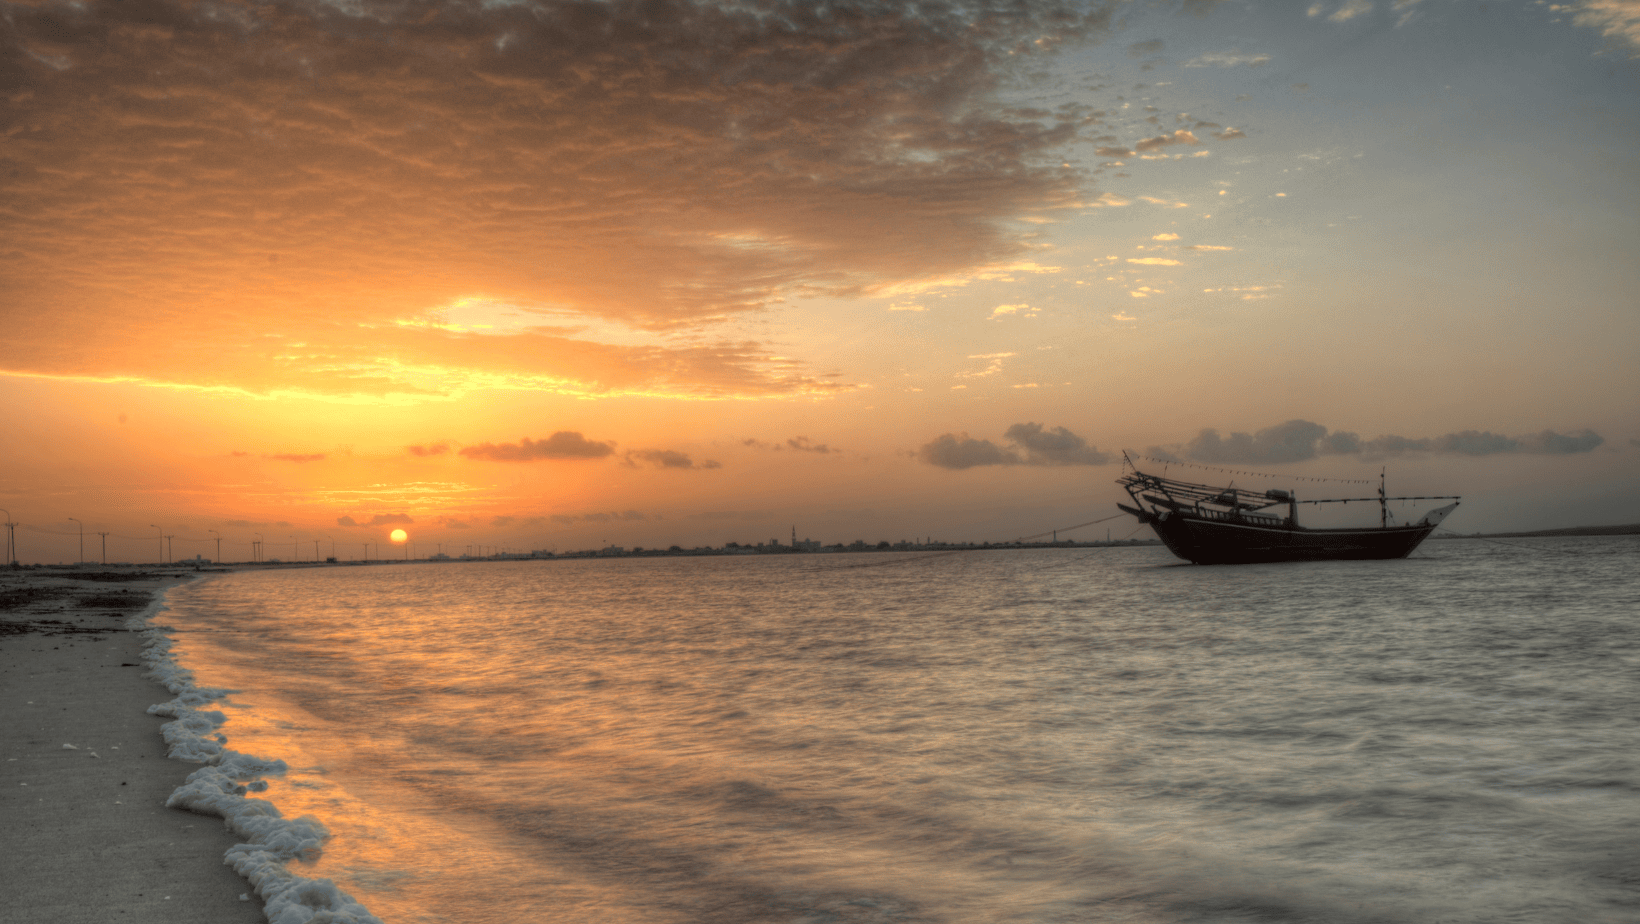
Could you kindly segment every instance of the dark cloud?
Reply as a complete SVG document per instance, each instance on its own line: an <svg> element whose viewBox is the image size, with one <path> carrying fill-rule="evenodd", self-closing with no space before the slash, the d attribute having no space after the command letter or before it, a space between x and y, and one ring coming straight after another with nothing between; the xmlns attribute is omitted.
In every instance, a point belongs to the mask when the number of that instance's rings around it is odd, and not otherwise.
<svg viewBox="0 0 1640 924"><path fill-rule="evenodd" d="M944 434L919 449L915 456L925 463L948 469L961 469L991 465L1101 465L1109 462L1111 457L1087 444L1084 439L1063 427L1045 428L1042 424L1028 422L1013 425L1005 432L1005 438L1014 448L1007 448L983 439L975 439L966 434Z"/></svg>
<svg viewBox="0 0 1640 924"><path fill-rule="evenodd" d="M1571 454L1591 452L1605 442L1604 438L1586 428L1582 432L1562 435L1549 430L1516 438L1521 451L1556 454Z"/></svg>
<svg viewBox="0 0 1640 924"><path fill-rule="evenodd" d="M233 451L229 454L233 457L246 457L250 455L247 451Z"/></svg>
<svg viewBox="0 0 1640 924"><path fill-rule="evenodd" d="M1246 138L1246 134L1241 130L1233 127L1217 133L1212 136L1221 140L1232 140Z"/></svg>
<svg viewBox="0 0 1640 924"><path fill-rule="evenodd" d="M489 525L496 528L512 525L517 520L512 516L499 515L492 518Z"/></svg>
<svg viewBox="0 0 1640 924"><path fill-rule="evenodd" d="M456 518L445 517L439 520L439 525L451 529L471 529L471 524Z"/></svg>
<svg viewBox="0 0 1640 924"><path fill-rule="evenodd" d="M1064 465L1103 465L1111 461L1110 456L1088 445L1085 440L1062 426L1047 430L1042 425L1033 422L1012 425L1004 435L1009 441L1024 448L1027 453L1025 461L1029 464Z"/></svg>
<svg viewBox="0 0 1640 924"><path fill-rule="evenodd" d="M804 436L798 436L787 440L785 444L788 448L798 451L822 454L828 454L836 451L827 445L814 443Z"/></svg>
<svg viewBox="0 0 1640 924"><path fill-rule="evenodd" d="M458 452L464 457L487 461L517 462L550 459L593 459L607 457L615 451L612 443L587 440L581 433L574 431L557 431L546 439L537 441L526 437L515 443L492 444L486 443L464 447Z"/></svg>
<svg viewBox="0 0 1640 924"><path fill-rule="evenodd" d="M406 368L473 369L452 359L495 349L507 358L481 368L575 391L650 384L771 394L837 387L756 344L626 348L542 333L505 348L501 337L396 325L406 315L475 293L663 330L757 310L795 292L846 292L985 266L1023 251L1029 239L1010 219L1079 202L1078 182L1059 156L1092 118L1076 112L1006 109L997 91L1067 43L1106 32L1114 4L1093 0L855 0L462 2L458 0L200 4L192 0L90 1L7 5L0 57L10 125L30 128L6 136L6 209L0 213L0 300L39 306L36 322L13 332L5 367L32 374L91 373L200 384L373 393L447 390ZM168 344L152 335L179 315L191 318L188 343ZM355 346L362 329L404 345L374 351ZM199 311L228 295L235 312ZM85 332L73 351L60 348L71 332Z"/></svg>
<svg viewBox="0 0 1640 924"><path fill-rule="evenodd" d="M256 522L240 519L226 521L223 525L225 526L243 528L259 528L266 527L271 524L264 522Z"/></svg>
<svg viewBox="0 0 1640 924"><path fill-rule="evenodd" d="M400 513L394 513L392 514L379 514L373 517L369 522L363 525L369 526L390 525L400 524L405 525L413 524L414 520L410 516Z"/></svg>
<svg viewBox="0 0 1640 924"><path fill-rule="evenodd" d="M1107 157L1120 158L1130 157L1134 155L1134 151L1125 147L1107 146L1096 147L1096 154Z"/></svg>
<svg viewBox="0 0 1640 924"><path fill-rule="evenodd" d="M1304 420L1293 420L1262 430L1252 435L1236 432L1222 439L1215 429L1205 429L1185 447L1185 455L1192 459L1205 462L1245 464L1273 464L1314 458L1316 442L1327 433L1327 428Z"/></svg>
<svg viewBox="0 0 1640 924"><path fill-rule="evenodd" d="M450 445L447 441L423 445L410 445L405 447L407 452L418 457L425 457L445 454L450 451Z"/></svg>
<svg viewBox="0 0 1640 924"><path fill-rule="evenodd" d="M267 454L263 457L272 460L299 463L306 463L320 461L326 459L326 454L322 453L301 454L291 453L283 453L279 454Z"/></svg>
<svg viewBox="0 0 1640 924"><path fill-rule="evenodd" d="M1127 52L1130 57L1137 58L1160 53L1165 45L1161 39L1133 43L1127 46Z"/></svg>
<svg viewBox="0 0 1640 924"><path fill-rule="evenodd" d="M959 470L980 466L1019 464L1021 458L1015 453L1005 449L988 440L971 438L967 433L956 434L948 433L940 436L921 447L917 452L917 457L925 463L943 468Z"/></svg>
<svg viewBox="0 0 1640 924"><path fill-rule="evenodd" d="M357 527L359 524L350 516L344 516L336 518L336 525L343 527Z"/></svg>
<svg viewBox="0 0 1640 924"><path fill-rule="evenodd" d="M624 458L626 464L636 467L641 463L660 468L687 469L714 469L721 468L721 463L713 460L705 460L697 465L688 454L672 450L635 450L625 453Z"/></svg>
<svg viewBox="0 0 1640 924"><path fill-rule="evenodd" d="M1411 452L1451 453L1476 456L1506 453L1572 454L1589 452L1606 442L1590 429L1564 435L1551 430L1513 438L1488 431L1466 430L1428 438L1411 438L1395 435L1383 435L1367 440L1350 431L1331 431L1317 423L1296 419L1251 434L1236 432L1222 438L1216 430L1204 428L1194 440L1163 457L1166 450L1155 446L1146 451L1152 457L1226 464L1275 464L1308 460L1319 455L1347 455L1380 456Z"/></svg>

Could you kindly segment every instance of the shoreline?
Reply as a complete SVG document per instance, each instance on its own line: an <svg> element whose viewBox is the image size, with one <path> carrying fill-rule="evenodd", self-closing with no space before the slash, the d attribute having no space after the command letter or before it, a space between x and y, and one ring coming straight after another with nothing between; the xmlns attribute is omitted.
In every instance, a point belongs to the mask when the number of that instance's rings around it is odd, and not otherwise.
<svg viewBox="0 0 1640 924"><path fill-rule="evenodd" d="M191 571L159 569L58 572L44 568L0 573L0 704L0 819L0 854L8 858L0 873L9 906L22 922L125 922L129 924L257 924L265 920L263 904L248 883L222 861L238 840L219 818L165 806L169 797L199 765L170 759L159 728L170 719L148 713L148 707L173 698L160 683L148 676L141 632L126 625L131 615L155 613L166 589L192 579Z"/></svg>

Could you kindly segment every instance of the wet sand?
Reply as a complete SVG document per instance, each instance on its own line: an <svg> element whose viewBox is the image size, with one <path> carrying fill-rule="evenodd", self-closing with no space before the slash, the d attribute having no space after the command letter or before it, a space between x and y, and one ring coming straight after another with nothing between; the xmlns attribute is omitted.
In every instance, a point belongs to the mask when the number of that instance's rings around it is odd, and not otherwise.
<svg viewBox="0 0 1640 924"><path fill-rule="evenodd" d="M142 610L153 593L187 579L187 571L146 568L137 580L89 580L68 575L96 574L101 568L72 572L40 570L0 572L0 857L0 893L6 896L5 920L28 924L68 922L139 924L263 922L262 900L221 860L236 840L218 819L164 806L167 798L198 765L167 759L159 728L167 719L146 714L147 706L171 700L168 690L145 676L139 633L125 629L128 616ZM105 569L129 578L136 569Z"/></svg>

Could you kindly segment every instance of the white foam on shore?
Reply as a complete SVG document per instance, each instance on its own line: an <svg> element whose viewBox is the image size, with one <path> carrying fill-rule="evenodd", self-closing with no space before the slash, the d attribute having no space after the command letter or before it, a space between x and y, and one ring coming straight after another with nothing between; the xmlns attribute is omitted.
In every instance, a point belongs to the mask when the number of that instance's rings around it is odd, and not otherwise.
<svg viewBox="0 0 1640 924"><path fill-rule="evenodd" d="M265 775L282 775L288 768L283 760L267 760L226 749L226 738L217 730L227 721L223 712L201 708L226 698L233 691L195 686L192 672L180 666L171 653L174 642L153 618L166 609L163 591L145 610L129 619L127 627L141 633L149 676L164 685L176 698L147 708L149 713L175 719L161 727L170 758L202 764L167 800L167 806L222 817L227 828L246 841L228 849L223 861L249 881L262 900L270 924L384 924L331 880L299 877L288 868L289 861L312 862L318 858L329 831L312 815L287 820L271 802L247 797L246 792L266 790Z"/></svg>

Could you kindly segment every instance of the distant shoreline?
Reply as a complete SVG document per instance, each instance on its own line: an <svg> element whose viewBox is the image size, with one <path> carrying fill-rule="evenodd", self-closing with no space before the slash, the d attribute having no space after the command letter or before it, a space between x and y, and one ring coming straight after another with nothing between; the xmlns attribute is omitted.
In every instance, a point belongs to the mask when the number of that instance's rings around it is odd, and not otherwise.
<svg viewBox="0 0 1640 924"><path fill-rule="evenodd" d="M1584 526L1532 531L1518 531L1487 533L1456 533L1431 537L1439 539L1528 537L1584 537L1640 535L1640 523L1609 526Z"/></svg>

